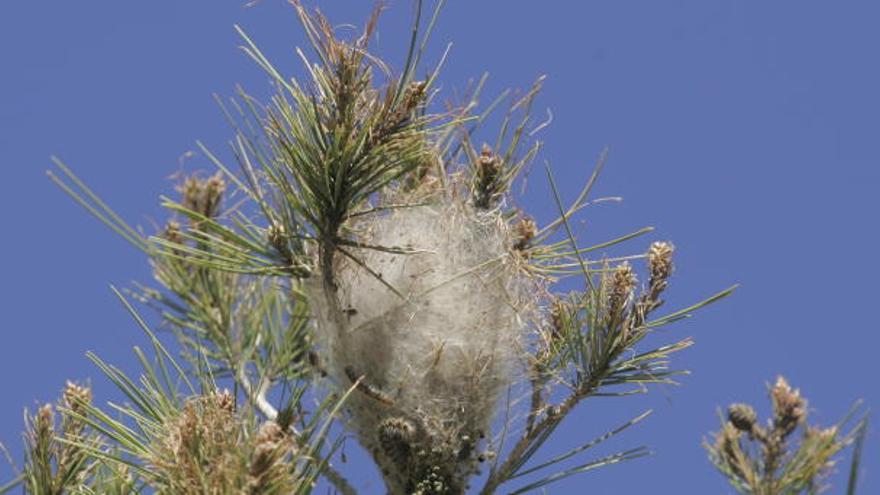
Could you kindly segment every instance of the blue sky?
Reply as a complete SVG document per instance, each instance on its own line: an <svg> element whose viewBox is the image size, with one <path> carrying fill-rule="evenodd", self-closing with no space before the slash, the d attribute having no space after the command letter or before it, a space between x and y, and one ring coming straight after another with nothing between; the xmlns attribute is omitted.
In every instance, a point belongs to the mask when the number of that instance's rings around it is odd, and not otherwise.
<svg viewBox="0 0 880 495"><path fill-rule="evenodd" d="M530 2L450 0L437 28L431 59L451 40L455 43L440 82L447 95L484 71L491 73L487 96L509 87L525 88L542 73L549 77L537 107L553 111L543 156L555 169L564 196L572 199L603 147L610 146L610 158L596 194L624 196L625 201L587 211L578 229L585 240L598 241L648 224L657 227L656 236L676 243L678 268L669 294L669 307L686 305L734 283L742 284L736 296L659 335L656 342L692 334L698 342L675 362L693 372L680 387L657 388L648 397L586 402L564 426L547 456L590 438L650 407L656 414L612 444L619 449L649 443L655 456L580 476L557 486L551 493L711 493L732 492L705 459L700 440L717 427L716 408L734 401L755 402L766 412L765 384L781 372L809 397L813 419L825 424L835 422L858 397L880 408L875 366L880 333L873 311L880 273L877 260L880 174L879 4L868 1L745 1L717 0ZM5 328L0 343L0 440L20 457L21 409L55 398L67 378L92 379L98 397L110 397L110 387L82 355L92 349L112 363L131 362L130 346L142 343L140 334L107 287L150 278L141 255L95 221L50 184L44 174L52 154L59 155L126 217L150 230L152 219L162 219L157 197L173 189L169 176L180 170L209 169L205 159L179 160L199 140L221 151L230 135L211 94L231 95L239 83L258 95L268 93L268 80L239 50L233 24L241 24L282 69L302 74L292 48L305 44L291 9L279 0L265 0L248 9L239 1L78 2L8 0L0 3L0 129L2 257L7 262L0 281L0 307ZM376 50L400 66L412 10L408 0L393 0L380 28ZM519 203L545 221L555 212L539 167ZM875 427L868 438L861 494L880 492L880 438ZM372 2L317 1L336 23L361 23ZM371 470L355 466L368 493L381 493ZM3 464L0 480L12 476Z"/></svg>

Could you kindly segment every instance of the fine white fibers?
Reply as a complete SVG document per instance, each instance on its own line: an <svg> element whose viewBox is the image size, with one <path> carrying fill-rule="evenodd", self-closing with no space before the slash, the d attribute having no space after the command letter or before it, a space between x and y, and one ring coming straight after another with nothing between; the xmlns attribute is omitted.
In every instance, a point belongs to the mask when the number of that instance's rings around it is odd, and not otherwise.
<svg viewBox="0 0 880 495"><path fill-rule="evenodd" d="M419 438L412 441L434 449L442 445L463 462L461 448L473 448L473 438L487 431L499 396L517 373L528 319L526 309L534 295L511 250L509 228L497 212L476 211L471 206L453 201L445 204L397 209L359 225L358 242L375 248L347 248L364 266L337 253L334 271L336 290L315 281L309 291L317 324L317 339L326 369L344 388L362 376L362 384L349 400L350 420L368 450L380 450L380 423L394 417L411 423ZM390 250L408 250L404 255Z"/></svg>

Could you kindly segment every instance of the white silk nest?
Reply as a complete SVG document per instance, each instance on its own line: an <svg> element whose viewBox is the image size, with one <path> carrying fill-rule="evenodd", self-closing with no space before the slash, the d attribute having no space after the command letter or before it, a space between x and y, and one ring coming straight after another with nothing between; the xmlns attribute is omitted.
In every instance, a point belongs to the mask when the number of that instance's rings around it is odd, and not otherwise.
<svg viewBox="0 0 880 495"><path fill-rule="evenodd" d="M500 396L522 371L523 342L536 298L533 284L520 266L508 225L496 211L478 211L469 205L454 200L435 205L394 209L355 226L360 247L343 247L352 257L337 253L334 274L335 290L316 280L308 287L322 365L333 380L345 388L362 376L362 382L347 401L349 420L363 444L378 459L383 470L401 469L401 463L393 463L393 447L383 440L382 423L392 420L403 424L413 446L447 449L463 461L471 457L475 439L487 432Z"/></svg>

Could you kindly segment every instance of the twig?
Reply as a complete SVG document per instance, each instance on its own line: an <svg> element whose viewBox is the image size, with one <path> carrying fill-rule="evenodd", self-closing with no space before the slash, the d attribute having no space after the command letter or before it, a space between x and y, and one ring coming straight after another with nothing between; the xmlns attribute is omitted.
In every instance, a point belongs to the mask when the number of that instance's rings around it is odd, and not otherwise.
<svg viewBox="0 0 880 495"><path fill-rule="evenodd" d="M269 381L263 381L257 390L254 387L243 368L238 373L238 380L244 390L249 402L269 420L275 421L278 415L277 409L267 400L266 395L269 385Z"/></svg>
<svg viewBox="0 0 880 495"><path fill-rule="evenodd" d="M514 472L520 468L516 466L532 444L537 439L548 429L558 425L564 418L579 402L592 394L601 383L605 373L600 373L592 377L577 390L568 397L559 405L551 408L543 419L537 422L521 437L499 469L491 473L479 495L493 495L498 487L509 479ZM605 367L607 371L607 363Z"/></svg>
<svg viewBox="0 0 880 495"><path fill-rule="evenodd" d="M530 409L527 420L526 432L531 432L534 427L535 421L540 414L544 406L544 402L542 394L542 389L546 381L542 376L542 375L537 364L533 364L532 369L533 376L530 381L532 389L531 398Z"/></svg>

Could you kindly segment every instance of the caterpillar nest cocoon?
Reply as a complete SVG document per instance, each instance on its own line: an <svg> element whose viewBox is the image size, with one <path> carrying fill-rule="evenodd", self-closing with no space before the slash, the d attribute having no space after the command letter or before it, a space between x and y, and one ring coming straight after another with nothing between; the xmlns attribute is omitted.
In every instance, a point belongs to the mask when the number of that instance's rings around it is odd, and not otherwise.
<svg viewBox="0 0 880 495"><path fill-rule="evenodd" d="M412 492L419 487L403 485L424 475L449 485L452 494L475 469L477 440L488 430L499 396L519 374L522 346L535 296L533 285L518 265L509 226L497 211L480 211L463 202L449 200L437 204L396 209L358 225L358 242L365 246L408 250L406 254L371 248L347 248L359 262L337 255L333 274L335 288L316 280L310 287L311 306L317 323L317 340L327 373L345 388L359 379L363 380L347 402L350 424L381 467L391 488Z"/></svg>

